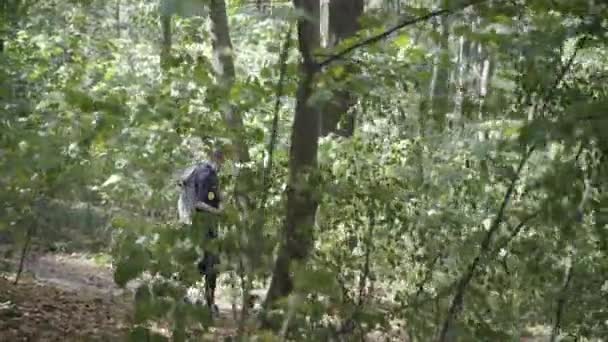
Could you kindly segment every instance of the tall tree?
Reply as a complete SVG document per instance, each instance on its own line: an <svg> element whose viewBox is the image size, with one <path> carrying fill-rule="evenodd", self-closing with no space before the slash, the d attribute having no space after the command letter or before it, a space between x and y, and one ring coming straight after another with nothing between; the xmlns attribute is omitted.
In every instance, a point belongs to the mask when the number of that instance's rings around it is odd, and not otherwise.
<svg viewBox="0 0 608 342"><path fill-rule="evenodd" d="M434 128L441 132L444 129L446 121L446 113L448 109L449 99L448 100L449 81L449 18L445 15L438 18L437 22L440 33L438 37L437 52L434 59L430 95L430 104L431 116L433 120Z"/></svg>
<svg viewBox="0 0 608 342"><path fill-rule="evenodd" d="M214 60L213 66L221 88L228 93L233 86L236 78L235 71L233 51L226 10L226 4L224 0L211 0L209 3L212 41ZM248 149L242 137L243 125L242 116L227 100L222 103L222 113L225 121L232 134L237 155L239 162L247 162L250 158Z"/></svg>
<svg viewBox="0 0 608 342"><path fill-rule="evenodd" d="M161 9L160 21L162 34L161 49L160 59L161 67L164 69L168 68L170 61L171 47L172 43L171 18L171 11L169 7L169 1L163 1L163 6Z"/></svg>
<svg viewBox="0 0 608 342"><path fill-rule="evenodd" d="M344 40L354 36L360 28L359 18L363 14L364 8L364 0L328 0L328 6L323 7L322 16L327 16L327 24L326 43L328 47L335 46ZM348 89L342 89L335 92L333 97L326 103L323 109L321 128L321 134L324 136L332 133L336 133L345 136L349 136L353 134L355 125L355 117L354 113L348 113L349 109L353 106L356 100L352 94ZM352 68L347 64L345 67L344 77L348 77L352 72ZM339 121L343 121L343 126L338 130Z"/></svg>
<svg viewBox="0 0 608 342"><path fill-rule="evenodd" d="M209 13L211 24L211 30L213 54L213 66L222 94L229 94L234 85L236 78L233 47L231 39L225 0L210 0L209 5ZM244 126L242 117L238 110L229 102L229 98L225 98L220 102L220 106L224 121L229 130L232 142L235 149L238 162L242 164L250 161L249 150L244 138ZM244 169L239 174L235 183L235 192L238 205L241 212L251 212L254 204L250 199L247 188L250 183L250 176L248 170ZM239 335L243 333L245 319L247 315L247 307L245 303L249 302L248 290L244 293L241 317L241 324L239 324ZM249 248L241 246L241 251L249 251ZM251 253L247 253L247 257L252 257ZM250 285L242 285L248 289Z"/></svg>
<svg viewBox="0 0 608 342"><path fill-rule="evenodd" d="M287 200L287 211L282 233L282 239L272 276L271 284L266 297L265 307L267 308L277 300L290 294L293 289L293 281L290 269L291 262L305 262L313 246L313 225L318 204L315 198L314 180L317 167L317 156L319 135L320 113L309 100L313 92L314 79L319 69L312 52L320 45L319 24L320 1L294 0L294 7L307 15L299 18L297 26L299 49L302 59L299 67L300 79L297 91L296 106L291 138Z"/></svg>

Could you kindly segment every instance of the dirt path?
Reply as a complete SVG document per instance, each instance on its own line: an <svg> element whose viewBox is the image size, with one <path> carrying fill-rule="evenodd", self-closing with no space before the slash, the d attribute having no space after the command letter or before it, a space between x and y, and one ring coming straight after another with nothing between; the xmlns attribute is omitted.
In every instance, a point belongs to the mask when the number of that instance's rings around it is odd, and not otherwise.
<svg viewBox="0 0 608 342"><path fill-rule="evenodd" d="M6 274L0 277L0 341L122 341L128 331L132 306L131 291L137 284L130 284L127 290L120 289L114 283L111 269L96 262L92 258L75 254L43 254L31 256L25 264L25 271L18 285L13 284L13 278ZM220 311L219 325L223 328L213 329L206 339L218 340L219 336L231 335L234 331L231 299L228 289L220 288L217 295L217 301Z"/></svg>
<svg viewBox="0 0 608 342"><path fill-rule="evenodd" d="M93 260L78 255L43 255L30 257L25 264L25 271L17 286L13 284L14 276L6 275L0 278L0 341L111 341L122 340L128 330L130 307L128 297L112 283L112 276L110 270L96 264Z"/></svg>

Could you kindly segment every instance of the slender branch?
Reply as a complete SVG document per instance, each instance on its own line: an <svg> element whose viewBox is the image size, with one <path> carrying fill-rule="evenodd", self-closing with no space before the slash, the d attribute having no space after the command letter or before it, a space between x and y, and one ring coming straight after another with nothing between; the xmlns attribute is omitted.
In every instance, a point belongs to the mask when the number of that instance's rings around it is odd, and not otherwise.
<svg viewBox="0 0 608 342"><path fill-rule="evenodd" d="M498 212L482 242L480 251L458 283L455 295L449 308L440 333L439 340L441 342L446 341L454 320L461 309L463 304L465 292L477 269L483 258L490 250L490 244L493 236L503 222L505 210L510 202L513 193L518 180L520 179L520 175L523 168L534 150L534 145L525 152L521 159L517 169L505 194Z"/></svg>
<svg viewBox="0 0 608 342"><path fill-rule="evenodd" d="M571 68L578 53L584 46L586 42L590 39L586 36L582 36L584 37L579 38L576 43L572 54L569 58L565 64L563 64L558 74L558 76L555 81L546 97L550 97L557 88Z"/></svg>
<svg viewBox="0 0 608 342"><path fill-rule="evenodd" d="M481 244L481 248L480 252L473 261L466 272L460 280L456 292L441 330L439 338L440 342L446 341L454 319L461 309L464 301L464 294L478 266L481 262L481 258L489 251L491 239L502 223L505 209L509 203L517 181L525 164L535 149L536 145L532 145L524 154L508 189L495 219ZM584 45L587 37L583 37L578 40L574 51L566 63L562 65L552 86L545 95L541 112L545 112L547 101L553 97L554 92L571 68L578 52ZM523 228L522 224L517 232Z"/></svg>
<svg viewBox="0 0 608 342"><path fill-rule="evenodd" d="M31 241L33 234L34 229L34 224L32 224L27 228L24 244L22 248L19 265L16 274L14 282L15 286L18 282L23 271L24 267L24 263L31 246Z"/></svg>
<svg viewBox="0 0 608 342"><path fill-rule="evenodd" d="M273 157L278 135L278 125L281 100L284 90L284 83L287 72L287 60L289 53L293 28L293 23L291 23L286 34L283 48L281 52L279 63L280 63L280 72L276 90L276 96L274 106L274 112L270 139L268 145L267 151L268 155L268 165L263 171L263 192L261 204L261 208L263 211L267 199L270 185L269 179L273 164Z"/></svg>
<svg viewBox="0 0 608 342"><path fill-rule="evenodd" d="M565 63L561 65L561 67L558 72L557 76L552 85L548 90L544 97L544 100L542 104L541 112L545 112L547 102L553 97L554 93L557 89L571 68L578 53L582 49L589 38L587 36L583 36L577 40L575 45L574 50L571 55Z"/></svg>
<svg viewBox="0 0 608 342"><path fill-rule="evenodd" d="M295 24L291 23L286 33L284 43L279 58L280 67L279 78L276 89L276 96L274 106L274 112L270 138L267 149L268 157L268 164L265 168L262 164L262 185L263 189L259 207L261 213L258 217L255 225L256 231L260 231L265 221L266 205L269 195L271 183L270 176L273 166L273 160L274 152L278 135L278 128L279 114L282 95L283 97L285 79L287 74L287 60L291 46L293 28ZM266 313L264 308L261 321L266 322ZM243 301L243 311L245 306L245 302L249 300L244 296Z"/></svg>
<svg viewBox="0 0 608 342"><path fill-rule="evenodd" d="M537 210L532 213L528 215L520 221L518 225L512 229L510 236L499 246L493 249L493 253L497 253L500 249L504 248L509 245L509 244L533 218L537 217L540 213L540 210Z"/></svg>
<svg viewBox="0 0 608 342"><path fill-rule="evenodd" d="M475 5L488 1L489 0L473 0L452 8L440 9L419 17L413 18L410 17L405 19L401 22L383 32L368 38L362 41L344 49L322 61L319 65L320 67L324 67L335 61L340 59L359 48L378 42L388 37L393 33L398 31L408 26L414 25L418 23L423 22L438 16L449 15Z"/></svg>

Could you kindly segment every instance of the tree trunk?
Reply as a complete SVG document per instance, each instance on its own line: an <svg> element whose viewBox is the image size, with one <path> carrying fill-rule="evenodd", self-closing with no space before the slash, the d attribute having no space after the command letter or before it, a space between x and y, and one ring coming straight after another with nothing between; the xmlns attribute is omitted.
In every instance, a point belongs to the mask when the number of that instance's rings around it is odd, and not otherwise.
<svg viewBox="0 0 608 342"><path fill-rule="evenodd" d="M160 58L161 68L166 69L170 68L171 50L172 41L171 22L171 14L167 10L163 10L160 17L162 34L161 53Z"/></svg>
<svg viewBox="0 0 608 342"><path fill-rule="evenodd" d="M317 23L300 17L298 23L298 29L299 51L303 58L300 67L300 80L297 92L295 115L292 129L289 168L289 174L287 196L287 211L283 229L282 242L280 246L274 269L270 287L264 305L267 310L279 298L287 297L293 289L293 281L289 266L293 262L305 262L313 246L313 227L316 211L318 205L314 193L314 178L317 168L317 155L319 135L320 113L309 101L313 91L313 84L315 75L318 71L318 67L313 58L313 50L319 46L319 1L299 0L294 0L295 7L316 19Z"/></svg>
<svg viewBox="0 0 608 342"><path fill-rule="evenodd" d="M0 4L0 20L3 24L0 24L0 53L4 53L5 44L8 39L13 36L17 28L20 16L23 15L23 7L20 1L16 0L11 1L9 0L3 0Z"/></svg>
<svg viewBox="0 0 608 342"><path fill-rule="evenodd" d="M221 87L228 95L235 82L235 69L233 57L233 49L228 24L228 20L226 10L226 5L224 0L211 0L209 4L211 24L212 43L214 58L213 65ZM250 161L248 149L244 141L243 134L244 129L242 117L235 108L231 105L227 99L224 103L222 110L223 117L232 135L238 159L242 163Z"/></svg>
<svg viewBox="0 0 608 342"><path fill-rule="evenodd" d="M270 8L271 6L270 0L256 0L256 7L259 11L264 12Z"/></svg>
<svg viewBox="0 0 608 342"><path fill-rule="evenodd" d="M433 69L433 80L431 84L430 104L431 106L431 115L433 119L434 127L438 132L442 132L445 128L446 118L449 100L448 101L449 81L449 70L448 66L449 60L449 24L447 16L441 16L439 19L440 30L441 30L439 45L439 50L435 58Z"/></svg>
<svg viewBox="0 0 608 342"><path fill-rule="evenodd" d="M7 26L8 18L8 3L9 2L5 1L1 3L0 4L0 21L1 19L2 23L0 26L0 53L4 53L5 36L8 35L8 24Z"/></svg>
<svg viewBox="0 0 608 342"><path fill-rule="evenodd" d="M363 14L364 8L364 0L329 0L328 5L323 8L328 13L324 13L327 18L327 24L326 43L327 47L331 47L335 46L344 40L354 36L360 28L359 21L359 17ZM340 90L335 92L333 98L328 101L324 106L323 111L321 129L321 135L325 136L331 133L335 133L344 136L353 136L355 125L355 117L354 113L348 113L349 109L355 104L356 100L349 90ZM352 70L347 63L345 66L345 77L352 73ZM343 126L338 130L338 126L341 120L343 120Z"/></svg>
<svg viewBox="0 0 608 342"><path fill-rule="evenodd" d="M116 27L117 31L117 35L120 39L121 33L121 19L120 15L121 11L121 1L119 0L116 1L115 13Z"/></svg>
<svg viewBox="0 0 608 342"><path fill-rule="evenodd" d="M454 108L455 120L460 128L464 126L464 114L463 105L467 92L466 81L465 79L467 74L469 61L466 47L467 45L466 38L460 35L459 39L457 72L456 81L456 89L454 99Z"/></svg>

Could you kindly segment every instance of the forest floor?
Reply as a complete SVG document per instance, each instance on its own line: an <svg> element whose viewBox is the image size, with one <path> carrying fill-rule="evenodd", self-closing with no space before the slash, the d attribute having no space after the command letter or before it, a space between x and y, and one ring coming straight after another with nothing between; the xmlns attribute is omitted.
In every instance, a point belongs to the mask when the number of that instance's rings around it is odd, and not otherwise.
<svg viewBox="0 0 608 342"><path fill-rule="evenodd" d="M127 337L131 326L133 304L132 299L136 284L129 284L126 289L121 289L114 283L112 271L107 263L94 256L75 253L39 253L31 252L24 265L24 270L18 283L14 284L14 272L0 272L0 341L122 341ZM220 317L208 332L194 332L197 341L222 341L226 337L236 335L236 324L228 288L219 286L216 300L220 311ZM15 270L18 264L17 260L0 258L0 270L7 269ZM153 327L156 332L169 337L171 331L166 327ZM520 341L546 341L546 337L529 338ZM264 294L264 289L256 289L253 293L259 296ZM368 339L372 341L385 340L373 337Z"/></svg>
<svg viewBox="0 0 608 342"><path fill-rule="evenodd" d="M23 272L17 285L14 284L14 273L0 273L0 341L120 341L125 339L129 331L132 314L132 291L135 286L129 286L124 291L115 285L110 267L89 256L81 254L65 254L31 253L25 263ZM232 316L232 306L225 290L219 289L217 303L220 310L220 317L216 323L217 327L201 336L203 340L217 341L234 334L236 329ZM156 331L168 336L169 330L159 326ZM4 264L10 263L14 271L17 261L4 259Z"/></svg>

